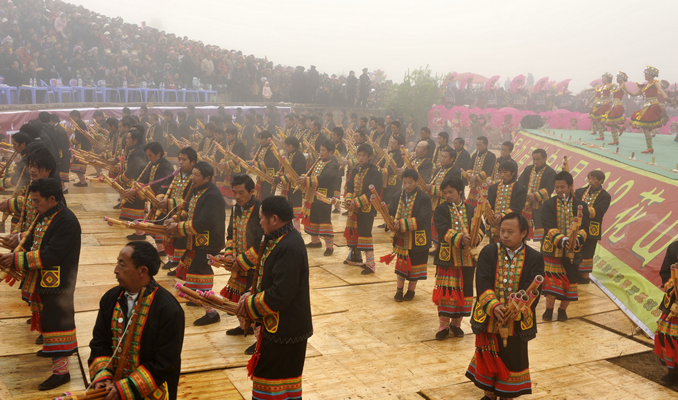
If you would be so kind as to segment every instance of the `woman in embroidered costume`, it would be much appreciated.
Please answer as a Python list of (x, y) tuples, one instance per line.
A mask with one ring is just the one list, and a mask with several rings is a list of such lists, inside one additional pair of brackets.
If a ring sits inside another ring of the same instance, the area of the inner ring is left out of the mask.
[[(255, 154), (252, 162), (255, 167), (270, 176), (274, 176), (279, 169), (279, 163), (272, 150), (271, 143), (272, 134), (268, 131), (264, 130), (259, 135), (260, 145)], [(261, 178), (257, 178), (256, 189), (257, 197), (260, 201), (270, 196), (275, 194), (276, 187), (266, 182), (261, 180)]]
[[(290, 178), (290, 171), (280, 171), (278, 176), (276, 176), (276, 183), (282, 183), (281, 195), (285, 196), (289, 200), (293, 207), (295, 216), (293, 222), (296, 229), (301, 233), (301, 224), (300, 224), (304, 193), (295, 182), (292, 182)], [(303, 153), (300, 150), (300, 142), (296, 137), (288, 136), (284, 141), (287, 153), (286, 157), (290, 166), (299, 177), (306, 172), (306, 160)]]
[(544, 149), (535, 149), (532, 154), (532, 164), (525, 167), (518, 180), (519, 184), (526, 188), (527, 192), (526, 203), (522, 213), (528, 220), (530, 224), (530, 232), (527, 237), (536, 241), (542, 241), (544, 237), (544, 231), (541, 218), (541, 207), (545, 201), (549, 199), (554, 189), (554, 178), (556, 174), (555, 170), (546, 164), (547, 154)]
[(257, 400), (302, 399), (302, 376), (308, 338), (312, 336), (313, 332), (309, 290), (309, 274), (308, 257), (301, 234), (292, 225), (293, 210), (289, 202), (283, 196), (272, 196), (262, 202), (259, 216), (260, 222), (265, 234), (266, 246), (261, 259), (259, 278), (253, 285), (257, 287), (256, 296), (247, 291), (241, 298), (236, 312), (239, 317), (248, 318), (262, 324), (255, 352), (248, 364), (248, 374), (253, 380), (252, 399)]
[[(440, 323), (435, 339), (440, 340), (447, 338), (451, 331), (455, 337), (464, 337), (464, 332), (460, 327), (463, 316), (471, 316), (471, 309), (473, 298), (473, 286), (475, 267), (475, 261), (470, 251), (471, 237), (468, 233), (470, 230), (475, 208), (463, 202), (461, 195), (464, 191), (463, 181), (458, 177), (452, 177), (443, 181), (440, 187), (442, 193), (443, 201), (436, 207), (434, 215), (434, 224), (441, 237), (441, 243), (435, 254), (434, 261), (436, 268), (435, 284), (432, 299), (438, 310), (438, 315)], [(481, 232), (478, 242), (483, 241)]]
[[(393, 250), (391, 254), (381, 257), (380, 261), (388, 264), (396, 258), (395, 271), (397, 278), (397, 289), (394, 298), (396, 302), (409, 301), (414, 298), (417, 282), (427, 278), (427, 272), (428, 252), (430, 248), (432, 210), (430, 197), (421, 189), (417, 185), (418, 173), (412, 169), (406, 169), (403, 173), (403, 190), (398, 201), (392, 202), (389, 206), (389, 214), (394, 217), (395, 233), (393, 240)], [(403, 295), (404, 284), (407, 279), (408, 283), (408, 291)]]
[[(482, 400), (494, 400), (498, 397), (509, 399), (532, 393), (529, 367), (528, 342), (536, 337), (537, 329), (535, 311), (540, 296), (535, 297), (530, 307), (524, 307), (517, 315), (508, 312), (509, 295), (520, 290), (527, 290), (538, 275), (544, 275), (544, 261), (541, 254), (524, 243), (529, 229), (528, 221), (518, 213), (509, 213), (501, 220), (501, 243), (491, 244), (483, 248), (478, 258), (476, 282), (477, 299), (470, 324), (476, 337), (475, 342), (476, 350), (465, 376), (486, 393)], [(499, 330), (505, 320), (514, 316), (514, 322), (508, 324), (509, 335), (505, 346)]]
[[(192, 148), (188, 147), (180, 150), (178, 156), (178, 167), (172, 180), (168, 187), (160, 186), (157, 198), (161, 205), (162, 213), (157, 220), (163, 221), (176, 213), (179, 205), (187, 198), (192, 188), (191, 174), (194, 166), (197, 161), (197, 153)], [(177, 267), (185, 251), (187, 242), (186, 237), (173, 237), (163, 236), (163, 246), (168, 257), (168, 262), (163, 265), (162, 269), (171, 269)], [(176, 270), (168, 272), (168, 276), (176, 276)], [(184, 210), (188, 206), (182, 206)]]
[[(90, 379), (94, 389), (109, 388), (118, 399), (177, 400), (177, 391), (181, 369), (181, 353), (183, 345), (185, 319), (183, 310), (173, 295), (157, 283), (154, 278), (159, 269), (160, 259), (152, 244), (142, 241), (129, 242), (120, 252), (114, 270), (119, 286), (107, 291), (100, 300), (98, 313), (89, 345), (91, 352), (88, 361)], [(121, 354), (127, 335), (135, 335), (132, 345), (126, 354)], [(133, 312), (139, 315), (136, 326), (129, 326)], [(122, 374), (116, 379), (116, 372), (121, 368)], [(125, 365), (119, 366), (122, 357)]]
[[(190, 200), (182, 214), (165, 221), (167, 235), (187, 238), (187, 247), (177, 268), (176, 277), (186, 281), (185, 286), (194, 290), (210, 291), (213, 287), (214, 273), (208, 261), (207, 255), (217, 255), (225, 246), (225, 203), (220, 192), (212, 181), (214, 174), (213, 166), (203, 161), (195, 164), (192, 174), (192, 190)], [(205, 307), (206, 315), (193, 322), (194, 326), (201, 326), (219, 322), (221, 317), (214, 308)]]
[[(570, 303), (578, 300), (579, 265), (582, 260), (581, 250), (587, 238), (589, 226), (589, 212), (588, 205), (582, 201), (572, 196), (573, 177), (568, 171), (561, 171), (554, 177), (556, 196), (552, 197), (544, 203), (541, 215), (542, 223), (545, 231), (545, 235), (541, 248), (541, 252), (544, 257), (546, 275), (543, 288), (543, 292), (546, 297), (546, 310), (543, 315), (543, 321), (551, 321), (556, 300), (560, 300), (557, 319), (562, 322), (568, 319), (566, 310)], [(571, 231), (574, 219), (578, 214), (578, 207), (582, 206), (582, 218), (579, 222), (578, 231), (573, 234)], [(569, 244), (573, 235), (576, 243)], [(568, 254), (568, 246), (570, 246), (572, 253)]]
[(43, 348), (36, 355), (52, 359), (53, 375), (39, 385), (38, 390), (50, 390), (70, 381), (68, 357), (78, 350), (74, 314), (74, 294), (77, 277), (81, 240), (81, 229), (77, 217), (65, 206), (60, 180), (51, 178), (41, 178), (31, 183), (29, 190), (31, 200), (37, 212), (35, 226), (32, 232), (22, 232), (28, 236), (22, 248), (15, 252), (2, 255), (0, 262), (5, 268), (11, 268), (25, 275), (23, 290), (29, 294), (32, 314), (31, 321), (31, 329), (41, 331), (44, 339)]
[(678, 384), (678, 269), (678, 240), (669, 245), (659, 273), (662, 281), (662, 287), (665, 293), (663, 298), (658, 308), (662, 313), (657, 323), (657, 330), (655, 333), (655, 342), (654, 353), (658, 355), (668, 369), (668, 373), (660, 381), (667, 386)]
[[(300, 176), (296, 183), (305, 188), (304, 204), (301, 216), (306, 234), (311, 235), (311, 242), (305, 245), (309, 248), (322, 248), (320, 238), (325, 239), (326, 247), (325, 256), (333, 255), (333, 244), (334, 234), (331, 217), (332, 205), (316, 199), (315, 192), (319, 192), (326, 196), (331, 196), (340, 177), (339, 172), (339, 165), (333, 155), (335, 148), (334, 142), (326, 139), (320, 147), (319, 158), (305, 175)], [(317, 121), (313, 126), (318, 127)]]
[(617, 75), (617, 87), (612, 90), (612, 99), (611, 108), (602, 119), (603, 124), (610, 127), (613, 140), (609, 145), (619, 145), (619, 136), (621, 136), (624, 130), (624, 125), (626, 118), (624, 114), (625, 108), (623, 102), (626, 93), (630, 93), (626, 85), (628, 77), (625, 73), (620, 71)]
[[(233, 262), (230, 270), (231, 275), (227, 284), (221, 291), (222, 297), (237, 303), (247, 287), (251, 287), (254, 274), (254, 269), (258, 261), (258, 251), (263, 233), (258, 216), (260, 202), (254, 197), (255, 191), (254, 181), (247, 175), (234, 175), (232, 182), (232, 188), (236, 203), (232, 208), (227, 233), (227, 239), (225, 253), (225, 258)], [(228, 336), (240, 336), (244, 334), (245, 321), (241, 319), (238, 327), (225, 331)], [(253, 333), (250, 327), (248, 334)]]
[[(366, 275), (374, 273), (375, 269), (374, 251), (373, 247), (372, 230), (376, 210), (370, 201), (372, 193), (369, 187), (373, 187), (379, 194), (382, 188), (382, 175), (378, 168), (370, 159), (373, 154), (373, 148), (368, 144), (361, 144), (358, 149), (357, 154), (359, 163), (350, 173), (346, 184), (345, 203), (348, 207), (349, 212), (344, 233), (350, 251), (344, 263), (363, 267), (361, 274)], [(361, 251), (365, 253), (365, 264), (362, 263)]]
[(605, 180), (605, 174), (599, 170), (592, 170), (587, 176), (589, 185), (575, 191), (575, 197), (588, 205), (590, 220), (587, 238), (581, 250), (582, 260), (579, 266), (580, 277), (579, 284), (586, 284), (590, 282), (589, 275), (592, 271), (593, 265), (593, 260), (598, 242), (601, 238), (602, 234), (602, 224), (604, 216), (610, 206), (611, 200), (611, 196), (602, 186)]
[(489, 221), (491, 228), (491, 242), (499, 242), (500, 238), (499, 231), (501, 218), (510, 212), (521, 213), (526, 203), (526, 189), (516, 181), (517, 173), (517, 165), (514, 161), (510, 159), (501, 163), (498, 168), (499, 174), (501, 180), (489, 188), (487, 200), (493, 212), (494, 220)]
[(595, 140), (604, 140), (604, 133), (606, 128), (603, 121), (608, 111), (610, 111), (611, 107), (610, 92), (617, 86), (611, 83), (613, 78), (611, 73), (606, 73), (602, 75), (602, 85), (585, 91), (590, 91), (592, 90), (596, 92), (593, 97), (589, 100), (589, 104), (593, 101), (593, 105), (589, 115), (592, 122), (592, 135), (595, 135), (598, 131), (599, 137)]
[(637, 84), (638, 90), (635, 92), (627, 91), (628, 95), (635, 96), (641, 95), (646, 99), (642, 109), (633, 113), (631, 117), (631, 123), (634, 128), (642, 129), (646, 139), (647, 149), (641, 152), (645, 154), (654, 152), (652, 140), (652, 130), (662, 125), (662, 108), (658, 100), (658, 95), (667, 101), (669, 98), (662, 88), (660, 82), (656, 79), (658, 75), (658, 69), (648, 66), (644, 72), (647, 83)]

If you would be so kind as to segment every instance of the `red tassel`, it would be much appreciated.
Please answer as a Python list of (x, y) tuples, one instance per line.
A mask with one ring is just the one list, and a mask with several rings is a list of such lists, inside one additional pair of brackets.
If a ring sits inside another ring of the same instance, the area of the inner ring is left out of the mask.
[(254, 371), (258, 363), (260, 356), (260, 351), (262, 339), (264, 333), (262, 329), (259, 335), (256, 346), (255, 351), (250, 359), (247, 364), (248, 378), (252, 379)]
[(30, 330), (33, 331), (42, 332), (41, 329), (41, 324), (40, 313), (33, 312), (31, 316), (31, 326)]
[(440, 287), (435, 287), (434, 290), (432, 297), (432, 300), (434, 304), (438, 305), (440, 301), (443, 297), (443, 291), (444, 289)]
[(380, 262), (389, 265), (392, 260), (396, 257), (395, 253), (391, 253), (384, 256), (380, 257)]
[(11, 287), (16, 283), (16, 279), (14, 279), (11, 275), (7, 275), (6, 279), (5, 277), (5, 282)]
[(455, 290), (451, 290), (452, 293), (451, 294), (457, 304), (457, 307), (463, 307), (464, 303), (463, 297), (459, 291)]

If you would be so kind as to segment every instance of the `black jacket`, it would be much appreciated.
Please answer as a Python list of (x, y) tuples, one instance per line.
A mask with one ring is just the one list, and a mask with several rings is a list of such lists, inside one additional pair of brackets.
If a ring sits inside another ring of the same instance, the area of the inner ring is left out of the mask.
[[(167, 382), (170, 400), (177, 399), (177, 390), (181, 368), (181, 352), (183, 346), (185, 319), (183, 310), (173, 295), (152, 279), (146, 290), (144, 297), (153, 294), (152, 301), (147, 311), (139, 345), (139, 365), (144, 367), (150, 374), (158, 387)], [(101, 299), (97, 318), (93, 331), (92, 339), (89, 345), (91, 350), (88, 365), (92, 366), (98, 357), (111, 358), (116, 343), (113, 339), (112, 327), (114, 309), (118, 306), (128, 319), (131, 311), (127, 309), (127, 301), (122, 287), (114, 287), (106, 292)], [(134, 384), (130, 384), (136, 400), (144, 398)], [(118, 365), (112, 362), (109, 373), (114, 374), (113, 366)]]

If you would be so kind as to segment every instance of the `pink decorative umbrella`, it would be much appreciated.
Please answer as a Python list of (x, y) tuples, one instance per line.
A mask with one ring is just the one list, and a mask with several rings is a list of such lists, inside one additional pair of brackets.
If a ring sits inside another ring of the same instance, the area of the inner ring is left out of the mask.
[(473, 82), (475, 74), (468, 74), (462, 79), (460, 85), (460, 89), (465, 89), (469, 83), (476, 83), (478, 82)]
[(468, 77), (468, 75), (472, 75), (473, 77), (473, 84), (485, 84), (488, 80), (489, 79), (485, 77), (474, 73), (466, 72), (465, 73), (461, 73), (457, 74), (454, 80), (458, 81), (462, 81), (464, 79)]
[(525, 81), (525, 76), (521, 74), (513, 79), (510, 85), (510, 92), (515, 93), (520, 87), (524, 85)]
[(626, 86), (630, 91), (634, 92), (638, 90), (638, 87), (635, 82), (625, 82)]
[(565, 92), (567, 89), (568, 85), (571, 80), (572, 79), (566, 79), (561, 82), (557, 84), (556, 89), (556, 93), (561, 94), (565, 93)]
[(543, 90), (545, 85), (548, 83), (548, 77), (544, 77), (540, 79), (539, 79), (534, 86), (533, 92), (535, 92), (535, 93)]
[(595, 88), (596, 87), (603, 84), (602, 79), (603, 78), (600, 78), (595, 80), (590, 83), (590, 86)]
[(495, 75), (489, 79), (485, 85), (485, 90), (489, 90), (494, 87), (494, 86), (499, 79), (500, 77), (499, 75)]

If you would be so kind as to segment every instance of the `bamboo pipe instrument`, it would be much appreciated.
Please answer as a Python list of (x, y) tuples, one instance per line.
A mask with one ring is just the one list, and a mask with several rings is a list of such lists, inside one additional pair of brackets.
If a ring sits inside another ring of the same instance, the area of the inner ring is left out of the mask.
[(18, 153), (17, 151), (14, 151), (7, 162), (5, 163), (0, 171), (0, 177), (4, 177), (4, 175), (7, 169), (11, 164)]
[(303, 143), (307, 151), (316, 159), (319, 157), (319, 154), (314, 147), (310, 143), (307, 139), (303, 139)]
[(480, 192), (481, 199), (475, 211), (473, 220), (470, 232), (471, 240), (471, 248), (477, 247), (480, 243), (480, 226), (482, 222), (482, 218), (484, 211), (486, 205), (488, 204), (487, 199), (487, 184), (484, 183), (481, 187), (481, 194)]
[(567, 245), (566, 253), (571, 262), (573, 262), (575, 254), (574, 250), (575, 248), (578, 233), (583, 217), (583, 206), (578, 206), (578, 207), (576, 216), (573, 219), (570, 229), (569, 237)]
[(179, 296), (183, 298), (188, 298), (192, 302), (199, 305), (204, 306), (215, 308), (228, 313), (234, 315), (237, 304), (224, 299), (224, 303), (222, 305), (209, 297), (204, 297), (199, 294), (191, 289), (180, 283), (176, 283), (175, 288), (180, 291)]
[[(24, 167), (21, 174), (19, 179), (15, 187), (11, 196), (11, 200), (17, 197), (19, 188), (22, 181), (25, 173), (26, 171), (26, 167)], [(4, 227), (5, 223), (8, 218), (11, 212), (7, 211), (6, 210), (3, 214), (2, 221), (1, 223), (4, 229)]]
[(268, 175), (257, 167), (251, 166), (245, 161), (241, 159), (241, 158), (230, 151), (227, 151), (228, 155), (234, 159), (240, 166), (249, 172), (255, 175), (259, 178), (263, 180), (272, 185), (276, 184), (275, 183), (274, 178)]
[(388, 211), (387, 207), (385, 203), (380, 201), (379, 196), (372, 194), (370, 198), (370, 201), (375, 208), (377, 210), (384, 220), (385, 224), (389, 230), (395, 234), (398, 234), (395, 230), (395, 224), (391, 216)]
[(321, 193), (317, 191), (316, 192), (316, 199), (317, 199), (322, 202), (328, 204), (333, 205), (337, 203), (340, 203), (341, 207), (348, 210), (350, 208), (345, 204), (346, 203), (341, 201), (338, 197), (330, 198)]
[(110, 389), (104, 388), (98, 389), (93, 389), (82, 392), (70, 393), (72, 392), (64, 392), (61, 396), (52, 398), (55, 400), (103, 400), (110, 393)]
[[(259, 281), (261, 274), (261, 269), (263, 269), (262, 260), (264, 251), (266, 247), (266, 241), (264, 236), (261, 241), (259, 249), (258, 257), (257, 268), (255, 269), (253, 281), (251, 289), (251, 296), (255, 296), (257, 294)], [(244, 337), (246, 337), (252, 322), (248, 317), (244, 323)]]
[(426, 186), (427, 184), (423, 179), (419, 173), (417, 166), (413, 164), (409, 156), (405, 150), (404, 146), (401, 146), (401, 150), (403, 157), (404, 162), (408, 169), (413, 169), (417, 172), (418, 176), (417, 183), (420, 188), (425, 192), (427, 192), (426, 190)]

